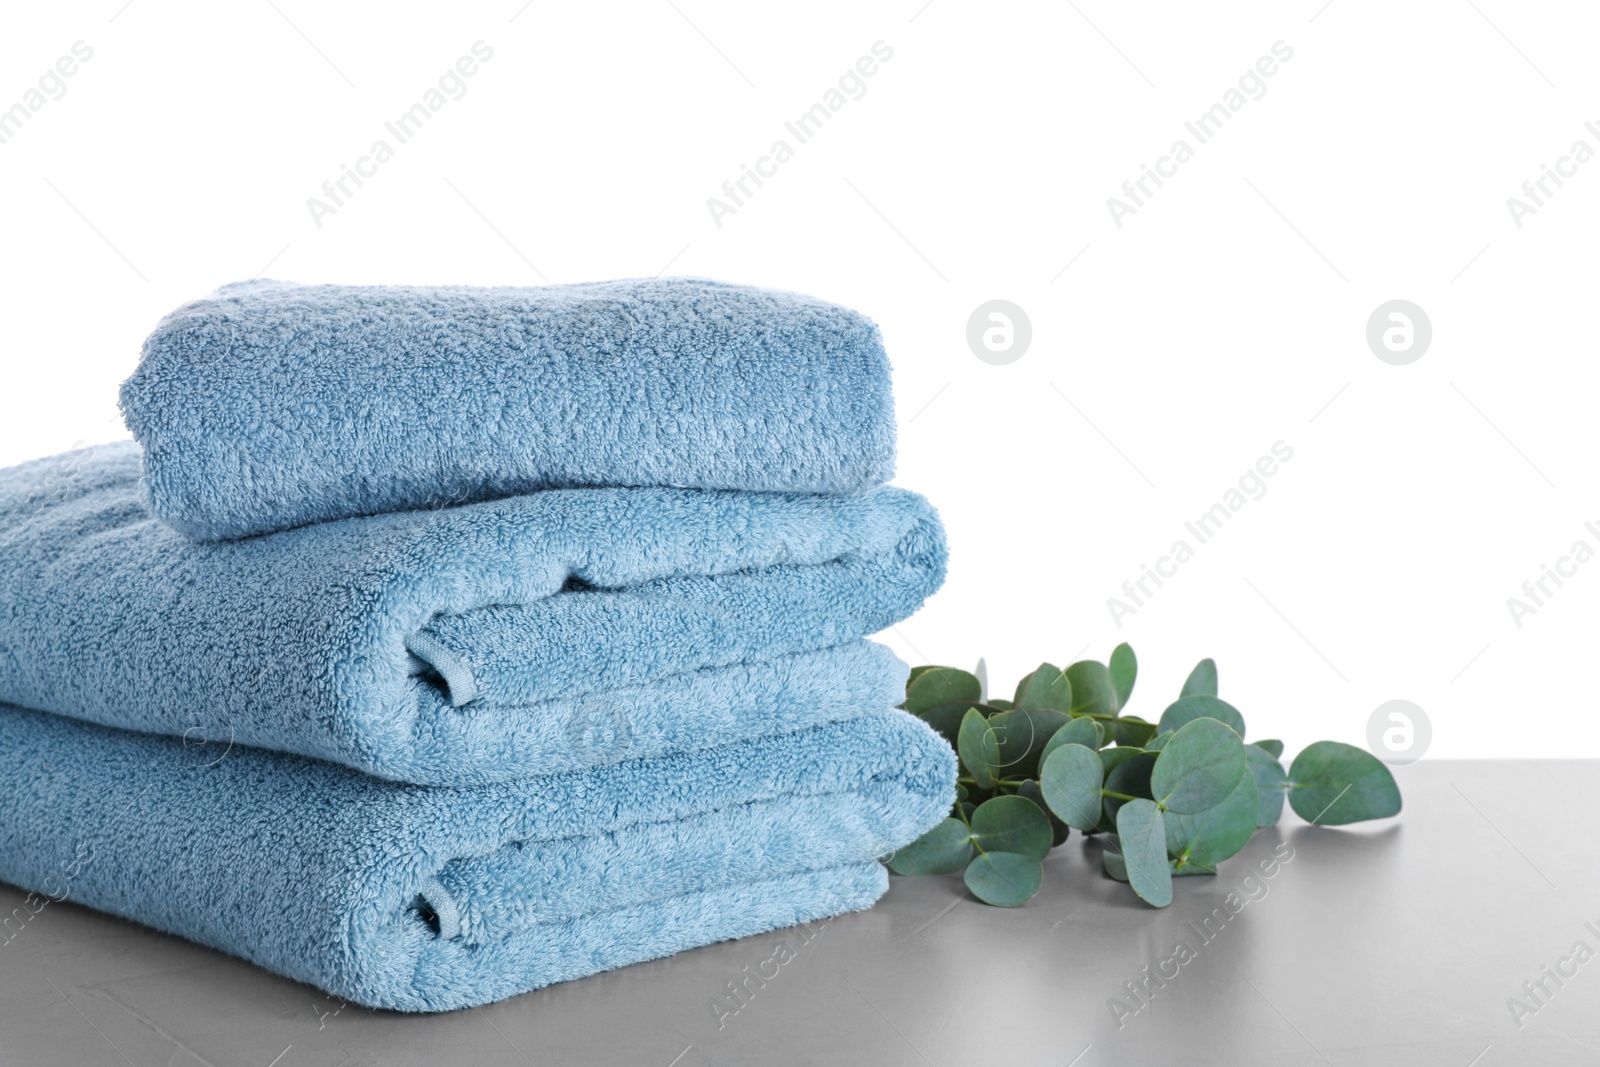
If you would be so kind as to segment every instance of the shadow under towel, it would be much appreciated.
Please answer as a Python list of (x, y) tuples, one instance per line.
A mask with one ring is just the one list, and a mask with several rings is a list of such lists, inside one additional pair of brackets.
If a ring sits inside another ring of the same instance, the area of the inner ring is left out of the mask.
[(759, 491), (848, 492), (870, 489), (892, 476), (895, 443), (889, 366), (876, 325), (860, 313), (804, 295), (698, 279), (665, 278), (535, 287), (301, 285), (265, 280), (236, 283), (175, 310), (156, 326), (120, 396), (126, 424), (144, 448), (151, 512), (197, 540), (231, 538), (333, 519), (576, 486), (668, 486)]
[(893, 706), (902, 699), (905, 666), (887, 650), (860, 639), (909, 617), (943, 580), (947, 551), (937, 515), (921, 496), (890, 487), (848, 496), (740, 493), (657, 488), (557, 490), (450, 508), (340, 520), (240, 541), (195, 543), (149, 516), (137, 494), (141, 451), (127, 441), (0, 472), (0, 701), (207, 744), (240, 743), (330, 759), (386, 778), (438, 785), (476, 784), (703, 747)]
[(28, 907), (66, 899), (200, 942), (363, 1005), (407, 1011), (449, 1010), (493, 1002), (538, 987), (695, 947), (867, 907), (887, 889), (878, 858), (912, 841), (946, 814), (954, 798), (955, 755), (921, 720), (894, 710), (779, 736), (503, 785), (446, 790), (388, 782), (317, 760), (239, 747), (217, 754), (173, 738), (126, 732), (0, 704), (0, 879), (33, 891)]

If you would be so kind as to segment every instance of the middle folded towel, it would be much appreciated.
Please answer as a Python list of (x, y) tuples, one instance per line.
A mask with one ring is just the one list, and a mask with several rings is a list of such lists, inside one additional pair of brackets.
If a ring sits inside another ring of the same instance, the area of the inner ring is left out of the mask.
[(149, 516), (139, 497), (140, 451), (130, 442), (0, 470), (0, 660), (0, 700), (111, 725), (220, 745), (234, 742), (328, 759), (391, 779), (437, 785), (480, 784), (726, 743), (886, 708), (899, 702), (905, 667), (889, 652), (859, 639), (910, 616), (943, 579), (947, 551), (936, 513), (920, 496), (890, 487), (847, 497), (665, 489), (558, 490), (439, 510), (340, 520), (239, 542), (193, 543)]

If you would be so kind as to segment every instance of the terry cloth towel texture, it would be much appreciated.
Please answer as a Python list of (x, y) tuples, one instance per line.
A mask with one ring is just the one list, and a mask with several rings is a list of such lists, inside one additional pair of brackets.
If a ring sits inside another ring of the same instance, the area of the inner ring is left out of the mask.
[(0, 704), (0, 879), (33, 891), (28, 907), (64, 898), (200, 942), (364, 1005), (410, 1011), (448, 1010), (492, 1002), (527, 990), (693, 947), (867, 907), (887, 888), (878, 857), (910, 842), (943, 817), (954, 800), (955, 757), (946, 744), (921, 721), (893, 709), (784, 735), (502, 785), (445, 790), (387, 782), (320, 761), (240, 747), (219, 755), (168, 737), (132, 733)]
[(449, 508), (346, 519), (238, 541), (196, 543), (149, 516), (138, 495), (139, 448), (124, 442), (0, 470), (0, 701), (131, 729), (270, 748), (332, 760), (386, 778), (435, 785), (471, 785), (705, 747), (892, 706), (902, 698), (905, 667), (891, 652), (861, 639), (909, 616), (943, 580), (947, 551), (936, 513), (920, 496), (888, 486), (853, 495), (763, 494), (657, 488), (556, 490)]
[(889, 367), (876, 325), (855, 311), (802, 295), (697, 279), (669, 278), (526, 288), (311, 286), (271, 281), (238, 282), (172, 312), (155, 328), (120, 396), (126, 424), (144, 448), (148, 502), (151, 512), (197, 540), (232, 538), (337, 518), (482, 500), (550, 488), (589, 486), (660, 486), (758, 491), (853, 492), (880, 485), (894, 472), (894, 430)]

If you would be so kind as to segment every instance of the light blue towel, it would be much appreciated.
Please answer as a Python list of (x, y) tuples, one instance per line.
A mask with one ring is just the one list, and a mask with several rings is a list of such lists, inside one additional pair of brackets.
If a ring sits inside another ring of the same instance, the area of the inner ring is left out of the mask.
[[(359, 1004), (410, 1011), (448, 1010), (495, 1001), (530, 989), (727, 938), (743, 936), (868, 906), (886, 890), (886, 877), (874, 859), (906, 844), (944, 817), (954, 798), (955, 759), (947, 744), (917, 719), (892, 709), (804, 731), (504, 785), (445, 790), (386, 782), (323, 762), (240, 747), (227, 752), (0, 705), (0, 879), (30, 890), (29, 914), (62, 899), (114, 913), (231, 953)], [(24, 926), (16, 936), (48, 936)]]
[(126, 442), (0, 471), (0, 700), (115, 726), (276, 749), (333, 760), (391, 779), (446, 785), (476, 784), (702, 747), (893, 706), (902, 698), (905, 666), (887, 650), (860, 640), (909, 616), (942, 581), (947, 553), (938, 518), (924, 499), (894, 487), (843, 496), (630, 489), (558, 490), (445, 509), (348, 519), (235, 542), (195, 543), (148, 516), (138, 497), (139, 449)]
[(878, 486), (893, 474), (894, 432), (889, 367), (876, 326), (861, 314), (810, 297), (704, 280), (671, 278), (529, 288), (308, 286), (269, 281), (239, 282), (169, 314), (146, 341), (139, 367), (122, 388), (126, 425), (145, 447), (148, 501), (153, 513), (195, 539), (230, 538), (342, 517), (474, 501), (559, 486), (658, 486), (765, 491), (848, 492)]

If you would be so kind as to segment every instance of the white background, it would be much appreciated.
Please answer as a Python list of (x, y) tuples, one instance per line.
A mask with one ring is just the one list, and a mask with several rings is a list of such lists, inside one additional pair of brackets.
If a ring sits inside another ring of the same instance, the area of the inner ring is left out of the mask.
[[(1505, 602), (1571, 546), (1600, 515), (1594, 484), (1594, 252), (1600, 161), (1589, 163), (1518, 229), (1505, 201), (1566, 151), (1600, 113), (1593, 13), (1576, 4), (1304, 2), (1229, 5), (957, 2), (746, 4), (685, 0), (586, 5), (541, 0), (423, 6), (110, 1), (10, 8), (0, 40), (0, 108), (12, 105), (80, 39), (94, 54), (0, 151), (4, 223), (0, 463), (123, 436), (114, 396), (160, 314), (223, 283), (260, 274), (303, 281), (525, 284), (680, 272), (805, 291), (860, 308), (880, 321), (896, 368), (902, 483), (934, 498), (949, 525), (953, 569), (943, 593), (887, 637), (907, 659), (969, 665), (982, 653), (1002, 686), (1044, 658), (1063, 664), (1130, 640), (1145, 667), (1131, 710), (1155, 717), (1195, 659), (1211, 654), (1256, 737), (1363, 742), (1368, 714), (1391, 697), (1417, 701), (1433, 718), (1432, 757), (1600, 755), (1592, 655), (1600, 562), (1590, 563), (1518, 629)], [(305, 204), (481, 38), (495, 52), (454, 100), (319, 229)], [(1105, 604), (1280, 439), (1295, 457), (1137, 613), (1115, 626)], [(894, 55), (794, 158), (719, 228), (705, 205), (881, 39)], [(1416, 301), (1433, 320), (1433, 346), (1409, 367), (1380, 363), (1363, 339), (1369, 313), (1395, 297)], [(1032, 317), (1032, 347), (1007, 367), (981, 363), (964, 342), (968, 314), (994, 297), (1015, 301)], [(1183, 131), (1281, 39), (1294, 55), (1206, 145)], [(1105, 201), (1183, 136), (1196, 156), (1119, 229)]]

